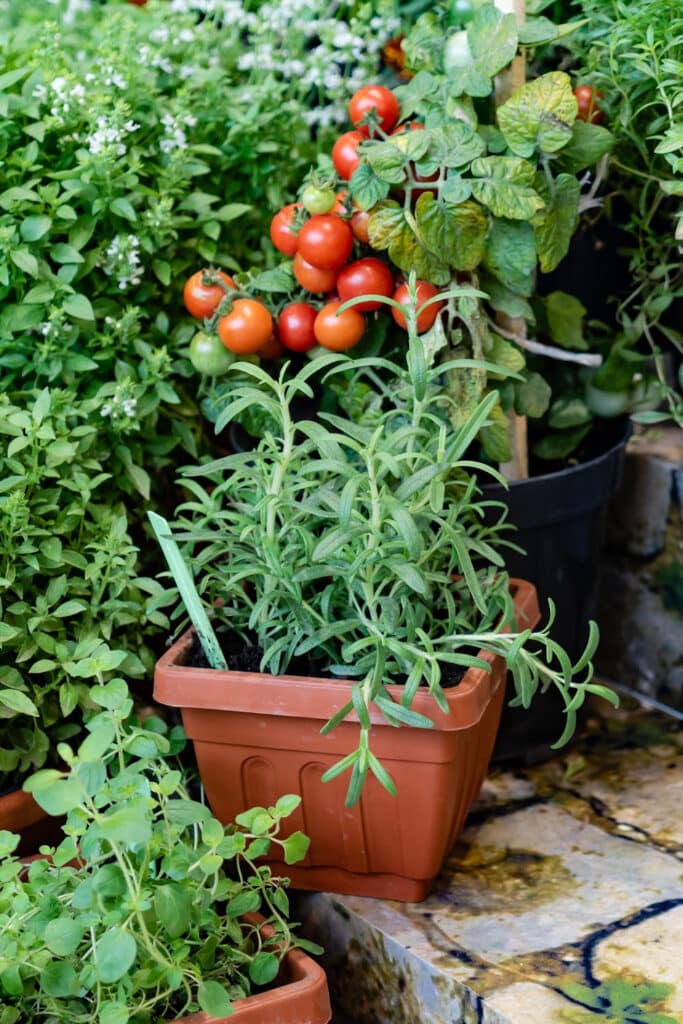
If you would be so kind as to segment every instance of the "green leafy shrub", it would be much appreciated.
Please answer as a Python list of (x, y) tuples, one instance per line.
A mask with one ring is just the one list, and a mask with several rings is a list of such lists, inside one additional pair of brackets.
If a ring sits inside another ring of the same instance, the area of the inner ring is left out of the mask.
[(45, 389), (26, 407), (13, 404), (5, 395), (0, 397), (0, 671), (0, 790), (16, 776), (43, 765), (52, 754), (57, 741), (80, 731), (84, 714), (91, 710), (90, 679), (106, 679), (115, 669), (131, 677), (142, 676), (151, 666), (153, 657), (145, 642), (145, 625), (164, 624), (163, 615), (146, 616), (145, 603), (149, 592), (157, 590), (153, 582), (139, 579), (138, 552), (130, 537), (125, 506), (109, 499), (110, 474), (96, 456), (98, 435), (85, 410), (73, 405), (73, 397), (68, 391)]
[[(232, 1001), (275, 979), (283, 953), (298, 944), (288, 926), (288, 899), (282, 882), (254, 860), (276, 842), (284, 848), (287, 864), (304, 857), (309, 841), (299, 832), (281, 842), (277, 835), (280, 821), (294, 811), (300, 799), (285, 796), (272, 808), (258, 808), (240, 815), (237, 826), (223, 827), (205, 805), (190, 799), (181, 775), (164, 760), (179, 749), (178, 737), (155, 718), (140, 728), (129, 717), (133, 705), (120, 678), (92, 688), (92, 698), (99, 711), (88, 723), (89, 734), (75, 753), (64, 743), (59, 750), (68, 767), (62, 772), (47, 769), (34, 775), (26, 786), (48, 813), (66, 814), (65, 838), (50, 860), (37, 860), (27, 869), (12, 854), (19, 837), (0, 831), (0, 987), (2, 1024), (41, 1019), (72, 1024), (117, 1024), (170, 1019), (201, 1009), (217, 1018), (230, 1014)], [(241, 915), (260, 910), (273, 933), (268, 937)], [(232, 878), (223, 870), (226, 862), (235, 869)]]

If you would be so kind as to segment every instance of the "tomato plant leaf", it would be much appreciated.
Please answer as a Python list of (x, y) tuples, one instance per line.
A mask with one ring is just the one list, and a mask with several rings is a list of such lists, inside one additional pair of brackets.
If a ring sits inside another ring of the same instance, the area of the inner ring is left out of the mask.
[(352, 197), (362, 209), (368, 210), (375, 206), (379, 201), (385, 199), (389, 193), (390, 185), (376, 174), (369, 164), (361, 163), (352, 176), (349, 185), (349, 190)]
[(544, 206), (544, 202), (534, 187), (535, 168), (525, 160), (515, 157), (490, 156), (474, 160), (471, 166), (471, 172), (477, 180), (471, 183), (473, 196), (481, 203), (489, 208), (495, 216), (527, 221)]
[(580, 184), (572, 174), (559, 174), (551, 185), (540, 172), (536, 178), (536, 187), (546, 206), (537, 212), (533, 221), (540, 268), (544, 273), (554, 270), (567, 253), (579, 219)]
[(536, 251), (533, 227), (529, 222), (495, 218), (489, 232), (484, 259), (484, 265), (489, 272), (512, 291), (526, 297), (531, 295), (533, 290), (533, 276), (536, 265)]
[(572, 126), (570, 142), (560, 151), (557, 158), (559, 166), (564, 170), (573, 173), (577, 173), (595, 164), (606, 154), (610, 151), (614, 143), (614, 137), (610, 131), (603, 126), (586, 122), (582, 120), (576, 120)]
[(498, 110), (499, 125), (510, 149), (519, 157), (529, 157), (538, 149), (546, 153), (554, 153), (568, 144), (572, 136), (572, 127), (576, 119), (578, 107), (572, 89), (571, 80), (566, 73), (557, 71), (548, 73), (525, 84), (506, 101)]
[(482, 260), (486, 247), (489, 220), (483, 208), (474, 202), (468, 201), (455, 205), (436, 200), (430, 192), (419, 197), (416, 207), (417, 223), (421, 239), (431, 252), (456, 269), (462, 271), (474, 270)]

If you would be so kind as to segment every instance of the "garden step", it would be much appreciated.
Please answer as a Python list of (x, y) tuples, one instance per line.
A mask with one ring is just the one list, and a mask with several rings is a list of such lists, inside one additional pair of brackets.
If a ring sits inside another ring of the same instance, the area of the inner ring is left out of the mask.
[(683, 717), (658, 712), (626, 696), (620, 711), (589, 718), (582, 739), (544, 766), (492, 774), (430, 898), (420, 905), (323, 894), (299, 893), (297, 911), (309, 935), (326, 947), (325, 964), (336, 1005), (358, 1024), (550, 1024), (620, 1019), (626, 1005), (636, 1006), (623, 1019), (656, 1017), (658, 1024), (683, 1022), (683, 815)]

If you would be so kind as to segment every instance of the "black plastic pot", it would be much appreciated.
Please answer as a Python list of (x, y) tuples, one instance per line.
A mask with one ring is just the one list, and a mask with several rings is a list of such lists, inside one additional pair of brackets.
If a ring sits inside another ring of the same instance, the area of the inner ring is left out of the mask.
[[(612, 436), (605, 451), (588, 461), (560, 471), (511, 483), (509, 491), (497, 484), (484, 485), (486, 497), (508, 504), (509, 519), (518, 529), (513, 539), (527, 554), (511, 552), (506, 556), (506, 566), (511, 576), (526, 578), (536, 586), (542, 611), (547, 610), (549, 597), (556, 606), (556, 618), (550, 633), (575, 661), (583, 651), (588, 633), (588, 623), (595, 613), (599, 579), (600, 557), (604, 540), (608, 501), (619, 484), (625, 447), (631, 431), (629, 420), (615, 421)], [(530, 710), (505, 707), (494, 756), (498, 761), (517, 758), (529, 761), (539, 760), (549, 752), (550, 744), (560, 737), (564, 724), (563, 704), (553, 690), (543, 695), (537, 694)], [(515, 694), (509, 681), (509, 699)]]

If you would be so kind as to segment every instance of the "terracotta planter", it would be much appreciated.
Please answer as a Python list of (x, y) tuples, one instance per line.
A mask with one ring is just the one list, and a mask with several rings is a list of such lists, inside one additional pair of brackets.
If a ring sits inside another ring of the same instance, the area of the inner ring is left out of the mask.
[(267, 1024), (329, 1024), (332, 1015), (326, 978), (323, 970), (308, 956), (299, 950), (290, 950), (283, 962), (283, 983), (274, 989), (234, 1002), (233, 1012), (229, 1017), (215, 1018), (201, 1012), (179, 1018), (172, 1024)]
[[(412, 707), (433, 720), (433, 729), (388, 726), (378, 712), (372, 712), (372, 749), (394, 778), (399, 796), (391, 797), (372, 776), (368, 778), (360, 803), (350, 810), (343, 805), (347, 782), (343, 776), (323, 785), (321, 775), (357, 744), (357, 719), (352, 714), (328, 736), (320, 736), (320, 726), (348, 701), (348, 681), (212, 670), (185, 665), (191, 637), (188, 632), (156, 663), (154, 695), (160, 703), (181, 708), (186, 733), (193, 741), (204, 787), (214, 814), (224, 824), (252, 805), (270, 806), (284, 793), (299, 793), (303, 804), (287, 822), (292, 831), (300, 829), (312, 838), (307, 860), (291, 867), (278, 860), (270, 861), (275, 871), (291, 878), (293, 887), (418, 902), (425, 898), (460, 830), (485, 777), (499, 722), (505, 688), (505, 661), (485, 651), (480, 655), (492, 664), (492, 672), (470, 668), (458, 686), (446, 691), (450, 714), (441, 712), (427, 692), (418, 692)], [(524, 627), (534, 625), (540, 616), (534, 586), (515, 580), (512, 585), (519, 623)], [(388, 686), (391, 696), (400, 701), (401, 686)]]
[(60, 821), (47, 815), (35, 801), (32, 795), (19, 789), (0, 795), (0, 829), (13, 832), (22, 836), (18, 851), (19, 855), (33, 853), (43, 844), (58, 843), (61, 839)]

